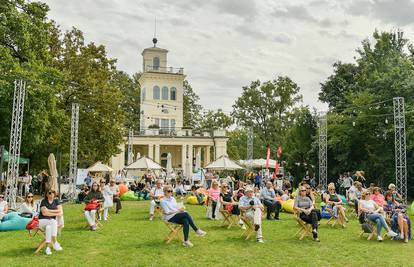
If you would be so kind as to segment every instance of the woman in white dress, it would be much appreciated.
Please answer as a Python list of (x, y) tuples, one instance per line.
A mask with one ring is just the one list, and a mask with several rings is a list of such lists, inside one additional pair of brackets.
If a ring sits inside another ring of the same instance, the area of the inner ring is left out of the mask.
[(113, 192), (110, 188), (109, 184), (106, 184), (103, 189), (103, 193), (104, 201), (103, 205), (104, 211), (104, 220), (106, 221), (108, 218), (109, 209), (113, 207), (113, 197), (114, 193)]

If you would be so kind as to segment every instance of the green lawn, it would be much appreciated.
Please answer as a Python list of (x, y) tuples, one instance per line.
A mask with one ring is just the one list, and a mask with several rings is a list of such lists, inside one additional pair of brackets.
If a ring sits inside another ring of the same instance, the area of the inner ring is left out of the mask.
[(308, 239), (300, 241), (293, 237), (297, 227), (292, 215), (283, 213), (280, 221), (264, 222), (263, 229), (265, 244), (259, 244), (253, 241), (246, 241), (240, 237), (242, 231), (238, 228), (228, 229), (220, 227), (221, 222), (206, 220), (204, 207), (186, 205), (197, 224), (209, 234), (204, 238), (196, 237), (193, 231), (190, 235), (194, 248), (184, 248), (180, 242), (175, 241), (168, 245), (164, 244), (162, 240), (168, 230), (159, 219), (148, 221), (148, 202), (123, 202), (124, 208), (120, 215), (113, 214), (110, 221), (104, 223), (104, 227), (96, 232), (84, 230), (85, 220), (81, 213), (82, 206), (69, 204), (64, 206), (66, 225), (59, 240), (64, 250), (47, 257), (43, 252), (37, 256), (32, 255), (40, 238), (30, 238), (25, 231), (0, 233), (0, 266), (121, 266), (245, 266), (249, 265), (256, 266), (414, 266), (414, 242), (410, 240), (409, 244), (388, 240), (381, 243), (358, 238), (360, 228), (355, 218), (351, 221), (346, 229), (333, 229), (322, 222), (320, 229), (320, 244)]

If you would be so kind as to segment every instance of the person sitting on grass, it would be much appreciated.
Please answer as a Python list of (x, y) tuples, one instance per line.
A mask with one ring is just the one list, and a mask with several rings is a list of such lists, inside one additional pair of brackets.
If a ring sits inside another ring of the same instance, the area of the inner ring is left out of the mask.
[(173, 190), (172, 186), (168, 185), (164, 187), (163, 192), (164, 197), (161, 201), (160, 204), (163, 211), (164, 216), (164, 220), (173, 223), (183, 225), (183, 230), (184, 240), (183, 245), (186, 247), (192, 247), (193, 245), (189, 239), (189, 231), (190, 225), (198, 236), (204, 236), (207, 234), (196, 226), (190, 214), (186, 212), (184, 207), (180, 207), (173, 196)]
[(392, 184), (389, 184), (388, 188), (388, 192), (390, 192), (392, 196), (392, 198), (394, 201), (401, 202), (402, 198), (401, 194), (400, 194), (397, 192), (395, 184), (391, 183)]
[(298, 212), (299, 214), (299, 218), (306, 223), (311, 224), (312, 226), (313, 241), (319, 242), (320, 241), (318, 237), (318, 225), (321, 218), (320, 213), (316, 210), (314, 205), (312, 201), (309, 197), (305, 196), (307, 191), (305, 186), (301, 186), (300, 188), (299, 186), (299, 191), (298, 195), (295, 199), (294, 204), (294, 210)]
[(267, 220), (273, 220), (272, 216), (271, 218), (272, 213), (274, 213), (274, 218), (275, 220), (279, 220), (279, 213), (281, 208), (281, 204), (280, 203), (276, 198), (276, 194), (271, 181), (267, 181), (269, 182), (266, 182), (266, 187), (262, 188), (260, 197), (262, 200), (264, 205), (267, 209)]
[(383, 206), (385, 202), (385, 198), (384, 195), (381, 194), (381, 189), (378, 187), (374, 187), (370, 198), (372, 200), (379, 206), (381, 207)]
[(253, 222), (255, 229), (257, 242), (261, 243), (265, 242), (263, 241), (262, 230), (262, 209), (263, 207), (259, 199), (254, 196), (254, 188), (250, 187), (246, 187), (245, 191), (246, 195), (242, 196), (240, 199), (239, 204), (239, 208), (240, 210), (245, 212), (245, 217), (246, 217), (251, 221)]
[(208, 214), (208, 218), (212, 220), (215, 220), (217, 215), (218, 207), (219, 209), (220, 192), (219, 184), (217, 180), (214, 180), (213, 179), (211, 188), (209, 188), (208, 193), (209, 210)]
[(36, 207), (34, 203), (34, 198), (32, 193), (27, 193), (25, 198), (25, 202), (23, 202), (19, 209), (20, 215), (20, 216), (28, 218), (32, 218), (35, 214), (36, 216)]
[(411, 223), (409, 217), (406, 213), (406, 206), (400, 205), (397, 201), (393, 200), (392, 192), (387, 192), (385, 195), (385, 199), (386, 201), (383, 207), (384, 210), (389, 216), (391, 224), (391, 229), (395, 232), (400, 234), (397, 240), (403, 240), (406, 244), (411, 238)]
[[(87, 204), (85, 208), (84, 213), (86, 219), (90, 227), (90, 230), (95, 231), (96, 231), (96, 212), (98, 211), (100, 203), (101, 202), (103, 201), (103, 197), (101, 192), (100, 192), (98, 183), (94, 182), (93, 183), (91, 187), (91, 190), (85, 198), (84, 201)], [(96, 207), (94, 208), (88, 208), (88, 205), (93, 205)]]
[(160, 202), (164, 196), (163, 185), (163, 180), (159, 179), (156, 182), (156, 187), (153, 188), (150, 193), (151, 202), (150, 203), (150, 221), (152, 221), (154, 217), (155, 208), (160, 205)]
[(198, 186), (195, 185), (191, 186), (191, 195), (196, 197), (197, 199), (197, 201), (199, 205), (203, 205), (205, 200), (205, 195), (201, 192), (200, 191), (197, 187)]
[(57, 241), (58, 228), (58, 224), (57, 217), (63, 216), (63, 210), (60, 204), (58, 199), (56, 199), (56, 192), (50, 189), (46, 191), (45, 197), (40, 203), (39, 226), (38, 226), (41, 230), (45, 232), (46, 251), (45, 249), (46, 255), (52, 255), (51, 246), (57, 251), (61, 251), (62, 249), (61, 245)]
[(387, 224), (384, 217), (383, 213), (383, 209), (374, 201), (370, 199), (371, 192), (367, 191), (362, 194), (362, 198), (359, 202), (360, 217), (361, 216), (366, 216), (367, 219), (372, 222), (376, 223), (377, 227), (377, 240), (381, 242), (383, 239), (381, 235), (381, 231), (383, 227), (387, 232), (389, 237), (394, 237), (398, 235), (398, 234), (391, 230)]
[(331, 182), (328, 186), (328, 194), (325, 194), (325, 198), (324, 200), (327, 205), (327, 208), (332, 209), (334, 218), (339, 218), (342, 223), (343, 223), (347, 220), (345, 212), (345, 208), (343, 205), (342, 199), (336, 194), (335, 189), (335, 185)]
[(186, 192), (184, 188), (184, 186), (180, 179), (178, 179), (177, 182), (175, 189), (175, 192), (177, 196), (180, 195), (178, 196), (183, 196), (187, 193)]
[(0, 194), (0, 222), (1, 224), (1, 219), (7, 214), (8, 210), (8, 204), (6, 200), (4, 199), (4, 195), (2, 194)]

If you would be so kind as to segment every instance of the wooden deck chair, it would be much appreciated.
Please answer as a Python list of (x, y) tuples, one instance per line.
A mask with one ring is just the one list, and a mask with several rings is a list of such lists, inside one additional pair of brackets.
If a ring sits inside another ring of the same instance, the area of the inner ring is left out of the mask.
[(169, 244), (172, 240), (176, 239), (180, 240), (180, 234), (182, 231), (183, 226), (182, 225), (173, 223), (163, 220), (164, 224), (166, 225), (169, 230), (169, 233), (165, 236), (164, 240), (166, 244)]
[(161, 207), (158, 205), (156, 205), (154, 214), (154, 218), (158, 218), (156, 217), (162, 218), (163, 214), (161, 213), (163, 213)]
[(334, 214), (333, 209), (329, 208), (325, 208), (327, 209), (325, 210), (329, 212), (331, 216), (326, 223), (326, 225), (331, 225), (332, 227), (336, 227), (334, 226), (339, 225), (343, 228), (347, 227), (346, 226), (346, 222), (344, 217), (343, 219), (343, 217), (339, 211), (338, 212), (338, 216), (335, 218)]
[(37, 235), (41, 236), (41, 241), (38, 245), (34, 253), (34, 254), (38, 254), (44, 247), (45, 249), (46, 244), (45, 235), (43, 230), (39, 228), (35, 228), (37, 229), (29, 230), (28, 232), (30, 237), (35, 237)]
[(250, 218), (245, 215), (245, 212), (242, 212), (241, 219), (243, 221), (245, 228), (241, 236), (242, 237), (246, 236), (245, 237), (245, 241), (246, 240), (250, 239), (255, 232), (254, 226)]
[(374, 223), (370, 222), (367, 219), (366, 224), (369, 227), (370, 231), (371, 232), (366, 232), (366, 231), (362, 229), (359, 236), (362, 238), (363, 237), (365, 236), (363, 235), (367, 235), (367, 240), (371, 240), (375, 235), (376, 231)]
[(223, 221), (222, 225), (224, 228), (224, 226), (228, 228), (226, 229), (230, 229), (233, 226), (237, 225), (238, 227), (238, 222), (240, 218), (239, 216), (233, 214), (222, 208), (221, 207), (219, 211), (223, 217)]
[(303, 221), (299, 216), (299, 213), (295, 212), (295, 218), (297, 223), (299, 227), (298, 231), (295, 233), (294, 237), (299, 237), (299, 240), (303, 240), (303, 238), (308, 236), (312, 236), (312, 226)]

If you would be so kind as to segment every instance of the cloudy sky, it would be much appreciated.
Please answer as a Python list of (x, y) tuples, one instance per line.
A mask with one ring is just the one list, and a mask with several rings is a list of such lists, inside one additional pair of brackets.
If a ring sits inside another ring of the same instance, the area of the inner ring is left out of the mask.
[(228, 113), (235, 100), (241, 93), (242, 87), (257, 79), (264, 81), (270, 80), (279, 75), (287, 75), (300, 85), (304, 100), (304, 104), (324, 110), (326, 106), (318, 101), (319, 83), (324, 81), (332, 72), (331, 64), (338, 60), (349, 62), (354, 60), (355, 50), (360, 44), (362, 40), (370, 37), (375, 29), (387, 31), (399, 28), (404, 30), (407, 37), (414, 41), (414, 0), (277, 0), (102, 0), (73, 0), (67, 1), (45, 0), (51, 9), (50, 17), (58, 22), (64, 31), (74, 26), (84, 31), (87, 40), (106, 45), (110, 56), (118, 59), (118, 68), (131, 74), (141, 71), (142, 61), (140, 53), (144, 48), (152, 46), (152, 39), (154, 32), (154, 18), (157, 17), (157, 30), (158, 46), (169, 50), (168, 66), (183, 67), (189, 81), (199, 96), (204, 107), (208, 109), (222, 109)]

